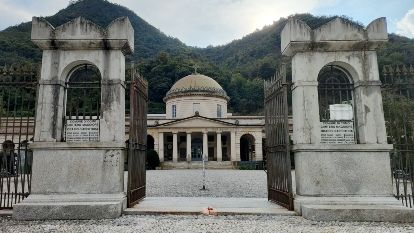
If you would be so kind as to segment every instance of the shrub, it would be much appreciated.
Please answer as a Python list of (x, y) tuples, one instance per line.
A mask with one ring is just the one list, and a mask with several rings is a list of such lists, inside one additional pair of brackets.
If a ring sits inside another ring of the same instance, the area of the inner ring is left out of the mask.
[(148, 169), (154, 169), (160, 165), (160, 162), (158, 154), (155, 150), (147, 150), (146, 158), (147, 160), (147, 165)]

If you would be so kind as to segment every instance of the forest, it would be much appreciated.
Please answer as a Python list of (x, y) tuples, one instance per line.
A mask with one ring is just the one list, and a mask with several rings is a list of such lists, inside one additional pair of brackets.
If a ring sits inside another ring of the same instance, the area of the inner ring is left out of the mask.
[[(298, 14), (277, 20), (273, 24), (257, 30), (242, 38), (220, 46), (210, 46), (206, 48), (200, 48), (187, 46), (178, 39), (169, 36), (152, 26), (127, 8), (104, 0), (80, 0), (71, 1), (67, 8), (61, 10), (53, 16), (44, 17), (56, 27), (80, 15), (104, 27), (117, 17), (128, 16), (135, 31), (135, 53), (127, 57), (127, 64), (133, 63), (138, 67), (139, 71), (149, 82), (149, 95), (150, 99), (149, 108), (149, 113), (163, 113), (165, 107), (162, 99), (171, 86), (179, 79), (194, 72), (195, 67), (198, 67), (198, 72), (213, 78), (225, 89), (230, 97), (229, 111), (237, 115), (255, 115), (263, 113), (263, 80), (268, 79), (273, 76), (277, 68), (283, 62), (280, 51), (280, 33), (289, 18), (295, 18), (304, 21), (312, 28), (316, 28), (328, 22), (336, 17), (341, 17), (353, 24), (363, 28), (363, 25), (345, 16), (314, 16), (310, 14)], [(41, 60), (41, 52), (30, 40), (31, 22), (26, 22), (6, 29), (0, 32), (0, 65), (23, 64), (39, 64)], [(380, 66), (389, 65), (414, 64), (414, 40), (390, 33), (388, 43), (378, 51), (378, 61)]]

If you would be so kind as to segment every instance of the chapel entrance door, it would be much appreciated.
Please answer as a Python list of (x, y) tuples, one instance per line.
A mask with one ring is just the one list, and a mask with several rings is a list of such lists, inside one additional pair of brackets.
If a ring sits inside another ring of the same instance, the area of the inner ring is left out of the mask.
[(191, 149), (192, 161), (202, 161), (202, 153), (203, 155), (202, 149), (203, 147), (202, 140), (198, 138), (193, 140), (192, 139), (191, 145)]
[(265, 95), (265, 122), (266, 144), (266, 153), (267, 157), (266, 166), (267, 172), (268, 200), (274, 202), (287, 208), (293, 211), (293, 198), (291, 174), (290, 148), (288, 114), (288, 101), (287, 97), (290, 85), (286, 81), (286, 68), (283, 64), (279, 70), (270, 81), (265, 81), (264, 89)]
[(130, 127), (129, 132), (128, 155), (128, 176), (127, 197), (128, 207), (132, 207), (145, 197), (146, 193), (146, 162), (147, 140), (147, 115), (148, 93), (148, 83), (137, 73), (133, 73), (130, 88)]

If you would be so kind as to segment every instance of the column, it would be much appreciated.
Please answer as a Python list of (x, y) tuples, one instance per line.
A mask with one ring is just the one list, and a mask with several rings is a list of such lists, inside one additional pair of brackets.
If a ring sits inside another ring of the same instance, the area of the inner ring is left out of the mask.
[(263, 157), (262, 138), (262, 132), (257, 132), (255, 135), (255, 161), (263, 161)]
[(158, 153), (160, 161), (160, 162), (164, 162), (164, 137), (163, 132), (160, 132), (158, 135)]
[(177, 141), (177, 132), (173, 132), (173, 162), (177, 162), (178, 160)]
[(231, 146), (230, 144), (231, 150), (231, 157), (230, 155), (231, 161), (237, 161), (236, 158), (236, 135), (235, 131), (231, 131)]
[(217, 132), (217, 140), (216, 138), (217, 144), (217, 161), (220, 162), (222, 161), (222, 145), (221, 136), (221, 132), (219, 132), (221, 131)]
[(207, 131), (203, 132), (203, 157), (205, 161), (208, 161), (208, 141), (207, 132), (205, 132)]
[(186, 150), (187, 156), (187, 162), (191, 162), (191, 155), (192, 157), (191, 152), (191, 132), (188, 132), (187, 135), (187, 146)]

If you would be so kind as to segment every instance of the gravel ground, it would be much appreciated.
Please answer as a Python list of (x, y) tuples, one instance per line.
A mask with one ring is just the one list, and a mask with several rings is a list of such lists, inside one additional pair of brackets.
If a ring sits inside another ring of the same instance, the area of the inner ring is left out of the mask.
[(4, 217), (0, 219), (0, 232), (86, 232), (191, 232), (275, 232), (371, 232), (414, 232), (414, 224), (368, 223), (360, 223), (352, 222), (348, 223), (334, 222), (317, 222), (309, 221), (297, 216), (192, 216), (165, 216), (124, 216), (120, 218), (112, 220), (65, 221), (47, 221), (25, 222), (17, 222)]
[(209, 197), (249, 197), (267, 198), (266, 177), (266, 173), (262, 170), (206, 170), (206, 191), (201, 190), (203, 183), (203, 175), (202, 170), (153, 170), (147, 172), (147, 197), (196, 197), (200, 196)]
[[(8, 217), (0, 217), (0, 232), (110, 232), (238, 232), (348, 232), (414, 232), (414, 224), (368, 223), (351, 222), (347, 223), (339, 222), (318, 222), (310, 221), (298, 216), (181, 216), (167, 215), (153, 216), (127, 215), (117, 219), (103, 220), (71, 221), (15, 221)], [(147, 171), (147, 196), (180, 197), (186, 196), (233, 197), (266, 197), (266, 173), (262, 171), (216, 170), (206, 170), (206, 181), (207, 191), (200, 191), (202, 184), (202, 170), (162, 170), (160, 171)]]

